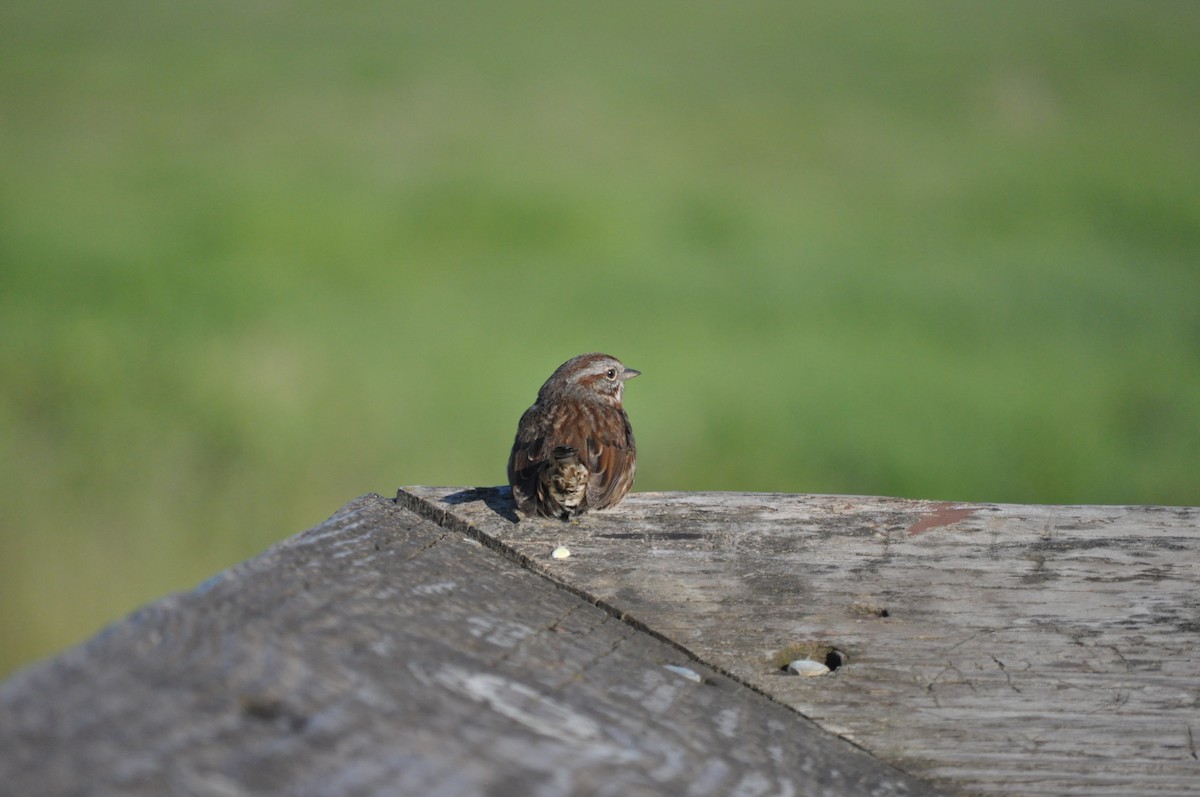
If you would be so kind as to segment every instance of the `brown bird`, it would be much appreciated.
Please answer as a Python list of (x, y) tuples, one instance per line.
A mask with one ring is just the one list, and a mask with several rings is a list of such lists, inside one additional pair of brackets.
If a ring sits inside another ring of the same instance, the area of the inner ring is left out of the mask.
[(536, 514), (565, 520), (619, 503), (632, 487), (636, 466), (636, 445), (631, 425), (622, 405), (625, 382), (641, 374), (610, 355), (596, 353), (577, 356), (561, 365), (540, 388), (537, 399), (521, 418), (506, 470), (518, 509), (527, 516)]

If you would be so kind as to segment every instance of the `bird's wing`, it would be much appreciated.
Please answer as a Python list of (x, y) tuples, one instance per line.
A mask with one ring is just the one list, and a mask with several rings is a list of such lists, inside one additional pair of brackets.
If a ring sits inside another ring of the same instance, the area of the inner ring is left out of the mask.
[(534, 422), (536, 407), (531, 407), (522, 417), (509, 459), (507, 469), (508, 480), (513, 490), (514, 499), (519, 509), (526, 514), (532, 513), (535, 508), (538, 472), (547, 452), (545, 436), (542, 430)]
[(621, 423), (616, 427), (621, 430), (616, 437), (599, 427), (580, 449), (581, 455), (586, 454), (585, 461), (591, 474), (586, 494), (587, 503), (590, 508), (602, 509), (621, 499), (632, 483), (636, 450), (632, 430), (627, 418), (621, 413)]

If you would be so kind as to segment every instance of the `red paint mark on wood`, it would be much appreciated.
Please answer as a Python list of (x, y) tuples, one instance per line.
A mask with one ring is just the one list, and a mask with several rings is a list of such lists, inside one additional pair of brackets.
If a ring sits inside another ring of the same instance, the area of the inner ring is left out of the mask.
[(978, 511), (978, 507), (972, 508), (955, 507), (952, 502), (944, 502), (935, 505), (932, 513), (922, 518), (907, 529), (907, 534), (912, 536), (934, 528), (951, 525), (972, 515)]

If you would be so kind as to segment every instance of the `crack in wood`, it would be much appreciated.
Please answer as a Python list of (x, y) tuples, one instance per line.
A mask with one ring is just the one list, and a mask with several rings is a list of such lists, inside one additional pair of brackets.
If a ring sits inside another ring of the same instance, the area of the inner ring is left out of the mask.
[(589, 671), (613, 654), (628, 640), (639, 633), (634, 627), (627, 627), (619, 638), (613, 641), (608, 649), (595, 656), (566, 677), (559, 683), (552, 687), (552, 691), (559, 691), (583, 676)]
[(1104, 647), (1112, 651), (1125, 667), (1126, 671), (1131, 673), (1135, 670), (1131, 664), (1120, 651), (1116, 645), (1105, 645)]
[(510, 659), (519, 654), (523, 654), (525, 648), (535, 642), (540, 642), (544, 636), (560, 628), (561, 624), (580, 608), (578, 605), (571, 605), (550, 623), (535, 629), (533, 633), (521, 638), (510, 648), (506, 650), (488, 662), (488, 666), (494, 669), (498, 668)]
[(429, 542), (423, 545), (405, 557), (405, 561), (410, 561), (415, 559), (444, 540), (450, 535), (450, 531), (445, 531)]
[(994, 655), (989, 654), (990, 658), (994, 661), (1004, 675), (1008, 686), (1012, 690), (1017, 693), (1021, 693), (1023, 691), (1013, 683), (1011, 675), (1008, 670), (1003, 661), (1002, 661)]

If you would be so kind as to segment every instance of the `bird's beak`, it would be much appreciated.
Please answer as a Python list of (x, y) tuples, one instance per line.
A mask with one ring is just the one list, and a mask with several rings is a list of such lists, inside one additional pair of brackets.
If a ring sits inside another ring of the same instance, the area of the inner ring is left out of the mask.
[(621, 381), (626, 381), (635, 377), (639, 376), (641, 372), (637, 370), (629, 368), (626, 368), (620, 377)]

